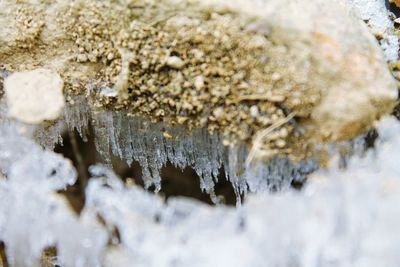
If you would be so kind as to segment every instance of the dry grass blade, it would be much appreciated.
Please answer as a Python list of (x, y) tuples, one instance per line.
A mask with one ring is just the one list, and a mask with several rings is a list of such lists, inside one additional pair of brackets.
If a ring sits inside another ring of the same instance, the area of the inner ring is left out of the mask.
[(251, 149), (249, 154), (246, 160), (246, 165), (245, 163), (246, 168), (249, 167), (252, 162), (260, 149), (263, 141), (268, 135), (278, 128), (290, 121), (296, 114), (297, 113), (293, 112), (288, 115), (288, 116), (281, 120), (275, 123), (269, 127), (263, 130), (257, 132)]

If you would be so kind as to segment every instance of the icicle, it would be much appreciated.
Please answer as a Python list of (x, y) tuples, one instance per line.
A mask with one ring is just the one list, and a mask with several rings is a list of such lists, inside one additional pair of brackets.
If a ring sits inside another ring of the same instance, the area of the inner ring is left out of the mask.
[(97, 150), (102, 157), (105, 162), (108, 166), (112, 166), (111, 160), (110, 149), (110, 138), (108, 135), (110, 129), (108, 128), (113, 125), (109, 121), (112, 120), (110, 113), (106, 112), (93, 112), (92, 117), (93, 128), (95, 141), (95, 145)]
[(62, 144), (63, 140), (62, 135), (65, 129), (65, 125), (63, 121), (59, 120), (54, 123), (46, 123), (37, 127), (35, 131), (35, 138), (36, 142), (45, 148), (50, 150), (54, 150), (56, 144)]
[(7, 104), (5, 99), (4, 97), (0, 99), (0, 122), (3, 126), (8, 120), (8, 117)]
[(126, 162), (129, 166), (132, 164), (133, 160), (132, 136), (132, 132), (131, 128), (130, 119), (126, 113), (121, 111), (118, 116), (114, 116), (114, 126), (113, 126), (116, 131), (116, 149), (119, 157)]
[(71, 103), (66, 106), (64, 113), (64, 119), (70, 131), (76, 129), (84, 141), (86, 142), (89, 134), (89, 123), (91, 115), (90, 106), (86, 97), (84, 96), (77, 96), (73, 97)]
[(236, 202), (239, 206), (241, 202), (241, 194), (246, 194), (247, 190), (246, 178), (244, 171), (244, 166), (245, 160), (247, 156), (247, 147), (244, 145), (238, 145), (233, 147), (227, 147), (227, 155), (225, 159), (225, 165), (224, 163), (226, 174), (226, 178), (231, 182), (235, 192), (236, 196)]
[(140, 164), (145, 187), (149, 188), (154, 185), (157, 192), (161, 189), (161, 169), (168, 161), (178, 168), (192, 167), (200, 177), (200, 185), (202, 190), (210, 195), (214, 202), (218, 202), (218, 198), (214, 192), (214, 187), (217, 182), (220, 169), (224, 166), (227, 180), (231, 182), (237, 197), (237, 203), (240, 203), (241, 195), (246, 194), (247, 190), (259, 192), (273, 188), (285, 189), (293, 179), (300, 179), (296, 176), (304, 177), (308, 172), (303, 172), (298, 166), (307, 166), (303, 162), (296, 167), (286, 159), (274, 159), (267, 163), (262, 163), (254, 169), (246, 168), (244, 163), (248, 153), (246, 144), (238, 144), (234, 147), (225, 147), (222, 143), (222, 139), (217, 133), (211, 134), (205, 129), (196, 129), (191, 132), (180, 126), (168, 127), (163, 123), (152, 123), (145, 118), (128, 115), (126, 111), (108, 111), (91, 108), (92, 104), (84, 96), (72, 97), (71, 104), (67, 105), (64, 114), (64, 119), (49, 126), (42, 126), (37, 132), (37, 140), (46, 147), (53, 148), (54, 144), (61, 141), (64, 122), (70, 130), (76, 129), (85, 141), (89, 132), (89, 121), (93, 129), (96, 148), (106, 164), (111, 167), (111, 153), (125, 161), (130, 166), (134, 160)]
[(289, 159), (277, 157), (275, 157), (267, 162), (259, 162), (254, 165), (251, 165), (246, 168), (246, 183), (248, 184), (250, 192), (263, 192), (273, 190), (280, 190), (280, 191), (288, 189), (293, 181), (303, 182), (308, 175), (318, 169), (318, 165), (316, 161), (311, 160), (307, 161), (301, 161), (297, 163), (292, 163)]

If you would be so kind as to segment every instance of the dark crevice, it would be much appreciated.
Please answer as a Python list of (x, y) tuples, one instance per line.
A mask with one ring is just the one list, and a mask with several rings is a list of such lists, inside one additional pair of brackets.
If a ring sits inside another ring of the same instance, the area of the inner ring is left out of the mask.
[[(201, 191), (200, 184), (200, 179), (194, 170), (188, 167), (182, 170), (168, 163), (162, 170), (162, 188), (160, 193), (163, 194), (167, 198), (177, 196), (191, 197), (212, 205), (210, 197), (207, 193)], [(224, 172), (222, 168), (218, 177), (218, 181), (214, 188), (216, 196), (221, 200), (221, 204), (232, 205), (236, 205), (236, 198), (232, 184), (226, 180)]]
[(292, 180), (291, 185), (292, 188), (296, 190), (302, 190), (304, 186), (306, 183), (306, 179), (302, 180)]
[(400, 103), (398, 104), (397, 104), (392, 113), (393, 117), (394, 115), (399, 121), (400, 119)]
[[(89, 166), (103, 162), (95, 147), (94, 141), (91, 134), (85, 143), (75, 130), (74, 132), (65, 133), (63, 137), (64, 141), (62, 145), (57, 145), (54, 151), (70, 159), (78, 172), (78, 180), (76, 184), (68, 187), (65, 191), (58, 192), (66, 196), (74, 210), (79, 214), (84, 206), (85, 200), (84, 190), (86, 186), (89, 175), (88, 170)], [(201, 191), (200, 186), (200, 178), (192, 168), (188, 167), (182, 170), (174, 166), (168, 162), (161, 170), (162, 186), (161, 190), (158, 194), (162, 196), (166, 199), (179, 196), (193, 198), (208, 204), (212, 205), (212, 201), (207, 193)], [(130, 166), (124, 161), (112, 155), (112, 163), (114, 172), (126, 183), (133, 183), (139, 186), (144, 187), (141, 168), (138, 162), (133, 162)], [(235, 205), (236, 201), (236, 197), (231, 183), (226, 180), (223, 168), (221, 168), (219, 177), (215, 187), (215, 192), (222, 204), (231, 205)], [(150, 188), (149, 191), (154, 191), (154, 188)]]
[(369, 130), (364, 139), (365, 143), (365, 149), (369, 149), (374, 147), (375, 145), (376, 140), (378, 139), (379, 135), (378, 131), (374, 128), (373, 128)]
[(395, 4), (390, 2), (389, 0), (385, 0), (385, 4), (387, 9), (393, 13), (396, 17), (400, 17), (400, 8), (395, 5)]
[(68, 200), (74, 210), (79, 214), (83, 207), (85, 202), (85, 197), (84, 190), (86, 186), (87, 182), (87, 177), (89, 177), (88, 167), (96, 163), (101, 161), (101, 159), (94, 147), (95, 147), (93, 140), (88, 140), (88, 142), (84, 142), (77, 132), (76, 131), (72, 132), (68, 132), (63, 135), (63, 144), (58, 144), (54, 151), (61, 154), (65, 157), (71, 160), (74, 166), (78, 172), (78, 178), (77, 183), (71, 186), (68, 186), (66, 190), (58, 192), (64, 195)]
[[(158, 194), (164, 197), (166, 200), (171, 197), (179, 197), (177, 196), (192, 198), (196, 199), (208, 204), (213, 204), (209, 195), (201, 190), (200, 185), (200, 179), (196, 172), (192, 168), (188, 167), (182, 170), (179, 168), (174, 166), (169, 162), (161, 170), (161, 190)], [(144, 188), (144, 183), (142, 177), (142, 173), (141, 168), (138, 162), (133, 162), (130, 168), (127, 163), (117, 157), (113, 156), (112, 159), (113, 168), (117, 175), (123, 179), (127, 183), (134, 183)], [(219, 177), (214, 189), (217, 196), (221, 198), (223, 204), (231, 205), (235, 205), (236, 198), (234, 192), (234, 190), (230, 182), (226, 181), (223, 169), (221, 169)], [(148, 188), (151, 192), (155, 190), (154, 186)]]

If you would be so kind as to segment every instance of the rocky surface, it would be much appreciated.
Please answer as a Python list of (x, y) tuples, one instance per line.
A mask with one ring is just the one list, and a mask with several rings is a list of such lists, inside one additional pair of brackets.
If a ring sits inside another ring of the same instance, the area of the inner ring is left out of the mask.
[(391, 110), (397, 95), (395, 85), (376, 41), (362, 22), (352, 15), (345, 2), (307, 1), (200, 1), (193, 2), (165, 0), (148, 3), (134, 1), (116, 2), (109, 1), (99, 2), (43, 2), (39, 5), (27, 0), (16, 5), (13, 1), (1, 1), (1, 22), (2, 27), (0, 53), (3, 68), (11, 72), (42, 67), (50, 68), (60, 73), (64, 80), (66, 95), (83, 94), (91, 96), (91, 103), (104, 109), (125, 109), (132, 115), (144, 116), (153, 121), (162, 121), (172, 125), (177, 124), (192, 128), (205, 128), (222, 133), (227, 145), (240, 141), (251, 143), (256, 132), (280, 123), (291, 113), (295, 114), (295, 120), (307, 133), (300, 136), (293, 123), (283, 124), (272, 137), (267, 135), (261, 146), (271, 154), (294, 155), (297, 150), (300, 159), (305, 157), (307, 144), (352, 138), (370, 127), (375, 119)]

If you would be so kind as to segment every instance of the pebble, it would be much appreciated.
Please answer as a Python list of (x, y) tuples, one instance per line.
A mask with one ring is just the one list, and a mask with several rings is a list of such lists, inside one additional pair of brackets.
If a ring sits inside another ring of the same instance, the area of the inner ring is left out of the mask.
[(286, 146), (286, 142), (284, 141), (285, 140), (279, 139), (275, 142), (275, 145), (279, 148), (284, 148)]
[(114, 54), (113, 53), (109, 53), (107, 56), (107, 59), (111, 61), (113, 58), (114, 60)]
[(254, 118), (258, 117), (259, 115), (259, 110), (257, 106), (255, 105), (254, 105), (250, 107), (250, 115)]
[(224, 112), (225, 113), (223, 108), (222, 107), (218, 107), (213, 110), (213, 114), (216, 119), (220, 119), (224, 116)]
[(82, 63), (87, 62), (88, 58), (85, 54), (79, 54), (77, 57), (77, 61)]
[(194, 83), (194, 87), (198, 90), (199, 90), (203, 89), (205, 85), (204, 78), (203, 76), (197, 76), (195, 79)]
[(185, 66), (185, 62), (180, 58), (176, 56), (170, 56), (167, 60), (166, 64), (170, 67), (176, 69), (180, 70), (181, 69)]

